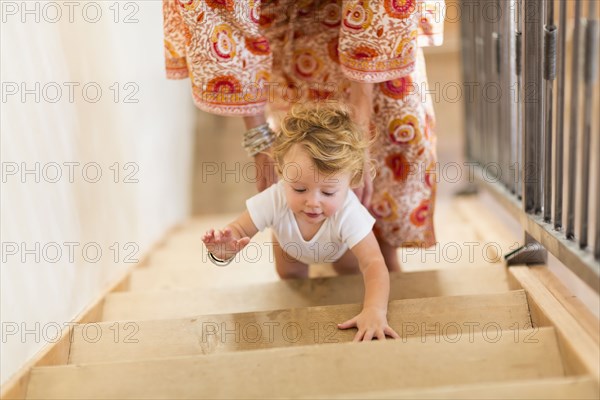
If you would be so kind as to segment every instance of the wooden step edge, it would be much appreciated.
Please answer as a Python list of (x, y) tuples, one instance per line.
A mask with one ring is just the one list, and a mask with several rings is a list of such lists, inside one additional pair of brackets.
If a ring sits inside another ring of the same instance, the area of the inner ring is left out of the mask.
[(598, 345), (580, 324), (576, 315), (572, 315), (555, 296), (560, 296), (559, 293), (552, 294), (533, 271), (528, 266), (515, 266), (509, 268), (509, 273), (521, 286), (526, 292), (533, 324), (537, 327), (555, 327), (559, 346), (561, 351), (564, 367), (567, 374), (572, 375), (589, 375), (600, 384), (600, 349)]
[[(344, 304), (340, 305), (297, 308), (270, 311), (207, 315), (200, 315), (189, 318), (94, 323), (93, 326), (79, 325), (74, 328), (69, 364), (91, 363), (122, 360), (140, 360), (148, 358), (158, 358), (182, 355), (200, 355), (321, 344), (334, 344), (352, 341), (357, 329), (338, 330), (336, 324), (351, 318), (361, 310), (361, 304)], [(409, 299), (390, 301), (388, 307), (388, 323), (402, 338), (436, 336), (443, 340), (455, 340), (457, 336), (470, 334), (491, 328), (502, 330), (520, 329), (526, 330), (532, 327), (524, 289), (502, 293), (479, 295), (447, 296), (435, 298)], [(293, 332), (301, 332), (295, 340), (289, 340), (286, 327), (293, 326)], [(97, 340), (86, 340), (86, 330), (90, 327)], [(172, 332), (179, 332), (175, 337)]]
[[(137, 362), (121, 362), (36, 368), (33, 372), (27, 398), (107, 398), (120, 399), (125, 395), (138, 398), (148, 397), (179, 398), (251, 397), (313, 396), (370, 391), (380, 387), (389, 390), (404, 387), (419, 387), (446, 386), (458, 381), (453, 376), (460, 377), (459, 382), (466, 384), (481, 382), (560, 377), (564, 376), (554, 328), (547, 327), (538, 329), (536, 341), (513, 340), (512, 332), (501, 336), (499, 341), (490, 341), (477, 334), (474, 339), (463, 336), (459, 342), (451, 343), (428, 341), (424, 343), (418, 338), (401, 345), (395, 341), (360, 343), (343, 343), (338, 346), (324, 346), (316, 345), (299, 348), (269, 349), (257, 351), (206, 356), (181, 357)], [(387, 358), (399, 364), (407, 360), (402, 370), (409, 373), (398, 378), (383, 359)], [(431, 369), (437, 359), (442, 372), (438, 373), (433, 383), (428, 375), (419, 372)], [(336, 366), (347, 372), (336, 380)], [(410, 363), (421, 360), (419, 369), (410, 368)], [(456, 360), (460, 368), (451, 365)], [(365, 376), (371, 370), (374, 376)]]
[[(496, 399), (500, 400), (509, 399), (519, 400), (524, 399), (554, 399), (558, 400), (569, 399), (576, 399), (597, 400), (600, 396), (600, 389), (595, 380), (588, 376), (570, 376), (558, 378), (547, 378), (532, 380), (482, 383), (462, 385), (444, 386), (435, 388), (395, 390), (346, 394), (337, 396), (329, 396), (330, 399), (367, 399), (450, 399)], [(303, 399), (312, 399), (318, 397), (299, 397)]]
[[(107, 297), (102, 317), (102, 321), (145, 320), (179, 318), (189, 317), (194, 315), (231, 313), (247, 311), (262, 311), (286, 308), (339, 304), (358, 303), (364, 301), (361, 294), (364, 289), (362, 276), (358, 275), (290, 280), (250, 284), (246, 286), (204, 289), (200, 290), (186, 289), (167, 291), (143, 291), (115, 293)], [(390, 299), (435, 297), (451, 295), (479, 294), (505, 292), (510, 290), (506, 268), (500, 264), (491, 266), (407, 272), (390, 275)], [(349, 287), (357, 288), (355, 291), (337, 291)], [(252, 301), (247, 302), (248, 295)]]
[[(301, 307), (279, 308), (261, 311), (247, 311), (230, 313), (212, 314), (198, 314), (187, 317), (181, 317), (165, 319), (147, 320), (124, 320), (120, 322), (129, 322), (166, 323), (194, 318), (212, 317), (217, 318), (225, 316), (240, 316), (283, 312), (288, 311), (292, 312), (294, 311), (307, 309), (332, 309), (338, 307), (360, 307), (362, 303), (343, 303), (345, 304), (321, 305)], [(508, 299), (516, 299), (526, 295), (526, 291), (521, 288), (501, 292), (482, 294), (472, 294), (446, 295), (434, 297), (395, 299), (388, 302), (388, 310), (390, 305), (404, 303), (417, 303), (421, 301), (444, 301), (444, 299), (464, 299), (488, 297), (505, 297)], [(89, 321), (101, 327), (113, 325), (116, 321)], [(90, 322), (83, 322), (74, 326), (77, 327)], [(477, 303), (472, 308), (478, 308)]]
[[(530, 269), (544, 285), (563, 306), (580, 324), (582, 327), (599, 346), (600, 344), (600, 321), (586, 306), (578, 297), (572, 294), (569, 290), (551, 270), (546, 266), (530, 266)], [(598, 302), (600, 302), (600, 298), (597, 298)]]
[[(484, 273), (495, 274), (507, 269), (504, 265), (494, 264), (493, 265), (479, 266), (470, 265), (453, 268), (439, 269), (434, 268), (428, 269), (410, 271), (394, 272), (390, 272), (390, 280), (398, 279), (401, 276), (416, 276), (430, 274), (467, 274), (474, 271)], [(326, 282), (336, 280), (358, 281), (363, 282), (363, 278), (361, 274), (355, 274), (353, 275), (341, 275), (312, 278), (291, 279), (266, 282), (253, 283), (243, 286), (258, 289), (268, 288), (270, 286), (290, 285), (301, 286), (308, 283), (311, 284), (317, 282)], [(198, 289), (194, 288), (190, 289), (185, 288), (181, 289), (167, 290), (163, 291), (161, 290), (137, 291), (133, 292), (129, 291), (123, 291), (111, 293), (111, 297), (126, 297), (138, 295), (149, 294), (182, 293), (197, 293)], [(239, 287), (228, 287), (224, 290), (232, 290), (239, 289)], [(204, 291), (213, 290), (220, 291), (220, 288), (208, 288)], [(153, 273), (148, 270), (142, 269), (147, 273)], [(507, 282), (509, 277), (506, 276)], [(520, 287), (515, 288), (520, 290)]]
[[(475, 334), (467, 334), (446, 340), (441, 340), (440, 336), (435, 337), (431, 335), (408, 337), (397, 339), (388, 338), (384, 341), (373, 340), (369, 342), (348, 342), (336, 343), (331, 346), (323, 346), (323, 344), (309, 344), (299, 347), (281, 347), (267, 348), (248, 351), (228, 352), (223, 353), (180, 355), (165, 357), (151, 357), (143, 359), (129, 360), (121, 360), (40, 366), (34, 368), (39, 371), (62, 368), (75, 370), (81, 368), (111, 365), (126, 365), (159, 364), (164, 361), (202, 361), (202, 363), (209, 363), (216, 359), (227, 358), (232, 360), (243, 359), (248, 356), (265, 355), (269, 356), (276, 355), (281, 355), (283, 360), (288, 355), (303, 353), (335, 353), (344, 354), (362, 346), (382, 345), (382, 342), (393, 347), (394, 343), (405, 347), (437, 345), (446, 346), (451, 346), (462, 343), (476, 344), (493, 344), (505, 342), (519, 345), (538, 344), (542, 341), (557, 345), (556, 330), (552, 327), (546, 327), (539, 327), (534, 330), (529, 329), (516, 331), (511, 329), (503, 329), (493, 332), (475, 331)], [(561, 371), (564, 371), (561, 364)]]
[[(175, 267), (158, 267), (152, 266), (139, 269), (133, 271), (130, 280), (129, 293), (152, 292), (164, 292), (194, 290), (204, 290), (208, 289), (217, 282), (227, 288), (232, 288), (251, 285), (276, 284), (280, 281), (273, 268), (273, 274), (269, 276), (265, 274), (257, 275), (248, 270), (238, 270), (236, 277), (244, 276), (248, 280), (229, 282), (233, 274), (229, 271), (222, 271), (221, 275), (215, 274), (204, 266), (184, 266), (179, 265)], [(308, 279), (331, 279), (340, 277), (334, 270), (331, 264), (316, 264), (310, 266)], [(415, 274), (433, 271), (439, 271), (443, 269), (463, 270), (474, 268), (472, 264), (463, 263), (463, 264), (453, 264), (444, 269), (433, 265), (425, 269), (404, 271), (403, 274)], [(213, 279), (202, 280), (201, 277), (208, 274)], [(498, 265), (492, 265), (478, 268), (498, 267)], [(391, 272), (392, 278), (399, 273)], [(358, 275), (356, 279), (360, 280), (362, 276)]]
[(131, 264), (101, 291), (100, 295), (78, 314), (62, 332), (60, 337), (55, 343), (49, 343), (42, 348), (0, 387), (0, 399), (25, 399), (31, 370), (35, 367), (67, 364), (70, 350), (70, 338), (73, 323), (77, 324), (101, 321), (101, 318), (105, 300), (108, 295), (129, 290), (131, 275), (133, 271), (147, 264), (151, 254), (158, 248), (165, 245), (168, 236), (182, 229), (185, 224), (176, 224), (166, 230), (166, 234), (152, 244), (149, 248), (140, 258), (138, 263)]

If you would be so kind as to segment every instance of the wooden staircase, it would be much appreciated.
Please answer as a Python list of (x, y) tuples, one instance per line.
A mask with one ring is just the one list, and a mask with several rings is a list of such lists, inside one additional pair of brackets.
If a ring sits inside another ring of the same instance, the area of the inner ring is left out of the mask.
[(269, 234), (260, 234), (256, 241), (264, 252), (260, 263), (249, 257), (224, 269), (211, 265), (203, 255), (198, 234), (208, 226), (221, 225), (228, 220), (222, 217), (191, 222), (170, 235), (164, 245), (152, 253), (146, 263), (132, 271), (127, 290), (106, 295), (93, 322), (73, 327), (63, 362), (31, 368), (24, 393), (27, 399), (224, 398), (480, 398), (599, 399), (600, 378), (597, 319), (574, 305), (573, 300), (546, 286), (540, 276), (547, 274), (546, 268), (515, 267), (508, 270), (501, 264), (455, 264), (440, 269), (416, 270), (391, 275), (391, 295), (387, 320), (402, 339), (351, 344), (355, 330), (340, 331), (335, 326), (358, 313), (363, 294), (362, 276), (333, 276), (326, 266), (316, 267), (307, 280), (279, 281), (267, 256)]

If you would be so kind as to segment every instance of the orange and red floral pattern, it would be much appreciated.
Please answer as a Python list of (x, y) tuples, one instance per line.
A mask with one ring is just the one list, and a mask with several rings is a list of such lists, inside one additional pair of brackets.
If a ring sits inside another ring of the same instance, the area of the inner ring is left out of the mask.
[(270, 49), (268, 40), (263, 36), (259, 37), (253, 38), (246, 37), (245, 40), (246, 47), (252, 54), (257, 55), (263, 55), (268, 56), (270, 53)]
[(390, 140), (394, 143), (401, 145), (414, 145), (420, 143), (421, 139), (421, 135), (419, 125), (419, 121), (415, 115), (407, 115), (401, 118), (393, 119), (389, 125), (388, 130), (390, 136)]
[(413, 210), (410, 216), (410, 220), (413, 225), (417, 226), (421, 226), (426, 223), (429, 216), (430, 210), (430, 199), (425, 199), (421, 201), (418, 207)]
[(294, 72), (302, 79), (310, 80), (314, 79), (323, 66), (323, 62), (317, 54), (313, 50), (306, 48), (300, 49), (294, 52), (293, 59)]
[(373, 202), (371, 208), (372, 214), (378, 219), (386, 221), (395, 221), (398, 217), (398, 206), (392, 197), (388, 192), (385, 192), (381, 195), (376, 197)]
[(396, 154), (391, 154), (386, 157), (385, 164), (391, 171), (395, 180), (401, 182), (406, 181), (409, 175), (415, 172), (411, 170), (412, 166), (403, 154), (399, 153), (394, 153)]
[(216, 27), (215, 28), (211, 36), (211, 50), (213, 50), (213, 54), (219, 59), (224, 61), (228, 61), (233, 58), (236, 54), (236, 44), (233, 38), (232, 30), (228, 25), (223, 24)]
[(412, 80), (409, 75), (407, 76), (392, 80), (383, 82), (379, 84), (381, 92), (386, 96), (398, 100), (404, 99), (406, 95), (414, 89)]
[(384, 6), (386, 13), (393, 18), (405, 19), (410, 17), (416, 13), (417, 0), (384, 0)]
[(206, 4), (210, 7), (216, 9), (221, 9), (229, 12), (233, 12), (234, 10), (234, 0), (206, 0)]
[(363, 31), (369, 27), (373, 18), (373, 12), (369, 5), (369, 1), (358, 1), (356, 2), (352, 2), (343, 10), (344, 17), (343, 24), (344, 28), (355, 33)]

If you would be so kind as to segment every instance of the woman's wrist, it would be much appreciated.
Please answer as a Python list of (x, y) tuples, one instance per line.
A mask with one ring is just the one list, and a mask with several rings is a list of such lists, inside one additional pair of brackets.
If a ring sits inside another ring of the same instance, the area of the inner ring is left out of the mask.
[(243, 117), (244, 122), (246, 130), (252, 129), (264, 124), (267, 122), (264, 114), (259, 114), (261, 115), (247, 116)]
[(260, 115), (256, 116), (252, 116), (244, 117), (244, 122), (246, 126), (246, 130), (243, 136), (242, 146), (246, 151), (249, 157), (253, 157), (260, 153), (265, 151), (270, 148), (275, 139), (275, 134), (266, 121), (264, 115)]
[(374, 85), (370, 83), (351, 81), (350, 86), (350, 95), (349, 100), (356, 111), (355, 120), (365, 132), (369, 133), (371, 115), (373, 106), (372, 102)]
[(250, 158), (269, 149), (275, 140), (275, 134), (268, 124), (264, 122), (264, 124), (248, 130), (244, 134), (242, 145)]

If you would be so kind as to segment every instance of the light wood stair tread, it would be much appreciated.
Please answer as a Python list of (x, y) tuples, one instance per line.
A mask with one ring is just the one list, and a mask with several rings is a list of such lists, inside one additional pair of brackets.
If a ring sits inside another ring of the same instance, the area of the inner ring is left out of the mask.
[[(214, 287), (237, 287), (270, 282), (276, 282), (280, 280), (274, 267), (270, 265), (253, 265), (249, 263), (239, 264), (233, 263), (226, 267), (222, 268), (217, 267), (211, 263), (207, 264), (186, 261), (166, 264), (153, 264), (147, 267), (139, 268), (133, 271), (130, 280), (129, 291), (151, 291), (196, 289)], [(420, 270), (431, 270), (461, 268), (473, 268), (472, 264), (454, 258), (457, 253), (453, 253), (447, 261), (435, 262), (436, 257), (433, 253), (429, 255), (429, 261), (430, 268), (420, 266)], [(312, 265), (308, 275), (314, 277), (318, 266)], [(483, 268), (489, 267), (484, 263), (481, 262), (474, 264)], [(461, 257), (466, 258), (470, 257), (466, 250)], [(411, 253), (406, 256), (406, 259), (417, 256)], [(407, 273), (417, 272), (419, 271), (407, 271)]]
[(176, 267), (163, 266), (159, 267), (139, 268), (131, 273), (129, 291), (147, 291), (176, 290), (213, 287), (237, 287), (268, 282), (275, 282), (279, 280), (275, 268), (271, 266), (263, 266), (262, 271), (246, 266), (231, 265), (226, 268), (218, 268), (213, 265), (187, 264), (178, 263)]
[[(123, 292), (110, 294), (106, 297), (102, 319), (104, 321), (180, 318), (198, 315), (259, 311), (327, 305), (362, 303), (364, 287), (362, 275), (340, 277), (281, 281), (230, 288), (159, 292)], [(499, 266), (474, 267), (390, 274), (390, 300), (474, 294), (498, 293), (508, 291), (509, 287), (505, 267)]]
[[(361, 304), (303, 308), (262, 312), (201, 316), (184, 319), (149, 321), (109, 322), (76, 326), (73, 333), (69, 359), (72, 364), (126, 360), (130, 361), (151, 358), (208, 354), (253, 349), (308, 345), (320, 343), (352, 342), (356, 329), (340, 330), (335, 325), (351, 318), (360, 312)], [(388, 323), (403, 337), (418, 337), (428, 334), (446, 335), (450, 338), (483, 329), (525, 329), (531, 326), (527, 301), (524, 290), (496, 294), (441, 297), (399, 300), (390, 302), (388, 309)]]
[[(587, 399), (591, 400), (600, 398), (600, 391), (594, 380), (588, 377), (574, 376), (506, 382), (447, 386), (434, 388), (382, 391), (354, 394), (346, 394), (339, 396), (329, 396), (330, 399), (383, 399), (478, 399), (496, 399), (500, 400), (511, 399), (517, 400), (528, 399), (537, 399), (541, 400), (552, 399), (560, 400), (567, 399)], [(309, 397), (302, 397), (309, 400)]]
[(455, 342), (429, 340), (424, 342), (419, 338), (362, 343), (344, 343), (328, 346), (319, 345), (153, 360), (34, 368), (31, 373), (27, 399), (101, 398), (114, 399), (151, 397), (156, 398), (270, 398), (329, 395), (415, 387), (431, 387), (449, 385), (559, 377), (564, 374), (553, 328), (541, 328), (529, 339), (522, 335), (515, 341), (514, 331), (499, 331), (493, 340), (481, 334), (463, 335)]

